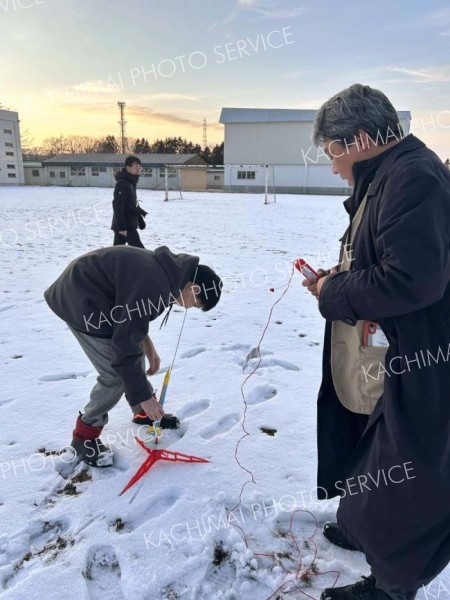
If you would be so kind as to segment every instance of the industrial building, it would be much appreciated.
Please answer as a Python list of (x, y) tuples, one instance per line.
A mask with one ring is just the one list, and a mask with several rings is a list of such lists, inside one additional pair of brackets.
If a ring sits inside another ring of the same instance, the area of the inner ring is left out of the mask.
[(20, 185), (25, 183), (20, 136), (20, 130), (18, 112), (0, 109), (0, 185)]
[[(67, 186), (114, 187), (115, 183), (114, 174), (122, 169), (126, 158), (130, 154), (111, 154), (88, 153), (84, 154), (60, 154), (39, 163), (31, 162), (25, 164), (25, 183), (29, 185), (44, 185)], [(207, 164), (202, 158), (194, 154), (133, 154), (141, 160), (143, 169), (139, 181), (139, 188), (159, 190), (172, 189), (188, 191), (205, 191), (207, 186)]]
[[(330, 160), (326, 157), (322, 150), (314, 147), (311, 140), (314, 120), (318, 111), (301, 109), (276, 109), (222, 108), (220, 121), (225, 127), (224, 161), (225, 165), (224, 178), (224, 191), (261, 192), (267, 187), (281, 193), (338, 194), (351, 194), (347, 182), (332, 173)], [(405, 135), (409, 133), (411, 114), (408, 110), (397, 113)]]

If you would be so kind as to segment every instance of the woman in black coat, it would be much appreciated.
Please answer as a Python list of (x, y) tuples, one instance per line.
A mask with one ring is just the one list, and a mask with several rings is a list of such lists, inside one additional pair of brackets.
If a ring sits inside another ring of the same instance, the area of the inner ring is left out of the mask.
[(128, 156), (125, 162), (125, 167), (115, 175), (116, 183), (114, 191), (113, 208), (113, 218), (111, 228), (115, 233), (113, 245), (121, 245), (128, 244), (132, 246), (144, 248), (138, 232), (138, 228), (143, 229), (145, 226), (144, 218), (148, 214), (138, 204), (136, 192), (136, 188), (142, 168), (141, 160), (134, 156)]

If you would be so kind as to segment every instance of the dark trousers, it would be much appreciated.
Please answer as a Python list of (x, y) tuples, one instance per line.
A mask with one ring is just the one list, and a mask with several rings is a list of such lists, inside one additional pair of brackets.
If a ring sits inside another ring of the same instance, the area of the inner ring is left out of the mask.
[(123, 245), (127, 244), (136, 247), (145, 248), (140, 238), (138, 231), (130, 228), (127, 232), (127, 236), (124, 236), (117, 232), (114, 232), (114, 239), (113, 246), (119, 245)]

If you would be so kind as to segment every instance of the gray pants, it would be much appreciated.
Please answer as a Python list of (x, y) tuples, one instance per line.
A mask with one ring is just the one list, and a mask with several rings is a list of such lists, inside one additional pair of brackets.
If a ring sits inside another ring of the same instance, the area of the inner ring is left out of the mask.
[[(84, 408), (83, 420), (86, 424), (101, 427), (105, 425), (108, 421), (108, 411), (112, 409), (119, 401), (124, 392), (124, 385), (123, 380), (111, 365), (112, 358), (111, 343), (111, 339), (94, 337), (76, 330), (69, 326), (69, 328), (79, 343), (83, 350), (98, 373), (97, 382), (93, 388), (90, 395), (90, 400)], [(132, 408), (133, 413), (136, 414), (142, 410), (140, 403)], [(145, 370), (145, 358), (142, 354), (143, 368)]]

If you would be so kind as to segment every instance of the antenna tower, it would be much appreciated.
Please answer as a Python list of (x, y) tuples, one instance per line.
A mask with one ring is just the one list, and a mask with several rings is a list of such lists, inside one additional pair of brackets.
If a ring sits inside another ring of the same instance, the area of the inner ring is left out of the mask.
[(203, 121), (203, 147), (206, 148), (207, 146), (207, 125), (206, 118), (204, 118)]
[(121, 150), (124, 155), (128, 150), (127, 145), (126, 130), (125, 111), (126, 103), (122, 101), (119, 101), (118, 104), (120, 111), (120, 119), (119, 123), (120, 127), (121, 145)]

